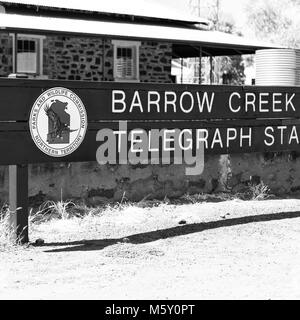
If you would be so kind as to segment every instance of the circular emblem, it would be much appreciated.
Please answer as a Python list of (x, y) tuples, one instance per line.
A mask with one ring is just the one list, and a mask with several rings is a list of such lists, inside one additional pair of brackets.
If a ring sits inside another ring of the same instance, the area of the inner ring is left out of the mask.
[(60, 87), (56, 87), (48, 90), (38, 97), (32, 108), (29, 121), (29, 125), (32, 138), (38, 148), (47, 155), (54, 157), (63, 157), (68, 155), (75, 151), (80, 145), (84, 139), (87, 128), (87, 116), (85, 108), (80, 98), (75, 93), (68, 89)]

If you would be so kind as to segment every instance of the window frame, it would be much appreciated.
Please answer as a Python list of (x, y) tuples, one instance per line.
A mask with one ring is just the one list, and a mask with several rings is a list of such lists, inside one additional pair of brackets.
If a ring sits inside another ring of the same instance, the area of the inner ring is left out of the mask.
[(12, 40), (13, 46), (12, 44), (13, 52), (13, 73), (25, 73), (23, 74), (42, 76), (43, 74), (43, 40), (46, 39), (46, 36), (37, 35), (25, 34), (19, 34), (18, 32), (17, 36), (17, 40), (22, 40), (35, 41), (37, 45), (36, 52), (36, 71), (34, 72), (19, 72), (15, 62), (16, 56), (16, 50), (17, 48), (15, 47), (16, 43), (15, 38), (15, 34), (10, 34), (11, 38), (12, 36)]
[[(140, 82), (139, 65), (139, 48), (142, 42), (138, 41), (116, 40), (112, 40), (113, 50), (113, 73), (114, 81), (125, 82)], [(133, 50), (133, 55), (134, 73), (132, 77), (125, 78), (121, 77), (118, 77), (117, 70), (117, 52), (119, 48), (129, 48)]]

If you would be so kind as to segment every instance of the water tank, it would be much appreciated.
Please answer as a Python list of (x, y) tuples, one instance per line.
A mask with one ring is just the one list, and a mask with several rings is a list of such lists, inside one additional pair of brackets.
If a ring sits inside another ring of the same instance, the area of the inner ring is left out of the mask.
[(256, 50), (256, 85), (287, 86), (293, 86), (300, 85), (300, 50), (292, 49), (267, 49), (263, 50)]

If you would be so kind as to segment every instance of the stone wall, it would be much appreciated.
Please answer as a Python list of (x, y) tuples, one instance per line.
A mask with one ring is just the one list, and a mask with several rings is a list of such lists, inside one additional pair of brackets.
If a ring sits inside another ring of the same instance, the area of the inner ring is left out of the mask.
[[(121, 165), (107, 165), (101, 166), (94, 162), (74, 163), (38, 164), (30, 165), (29, 185), (30, 205), (39, 205), (48, 199), (59, 200), (62, 194), (63, 199), (77, 199), (89, 205), (97, 205), (112, 201), (120, 201), (123, 197), (133, 201), (139, 201), (144, 198), (151, 199), (177, 198), (185, 194), (224, 192), (236, 192), (243, 191), (250, 181), (258, 183), (262, 181), (277, 195), (285, 195), (290, 193), (299, 194), (300, 188), (300, 175), (296, 174), (300, 171), (300, 157), (291, 153), (264, 154), (260, 153), (253, 154), (210, 156), (206, 157), (204, 172), (198, 176), (185, 176), (185, 165), (153, 165), (143, 166)], [(8, 169), (3, 167), (0, 171), (0, 199), (3, 201), (8, 198)]]
[[(74, 37), (52, 36), (46, 38), (44, 41), (44, 74), (49, 76), (49, 79), (68, 80), (102, 81), (113, 81), (113, 50), (111, 41), (97, 38), (84, 38)], [(105, 61), (103, 67), (103, 60)]]
[(0, 77), (7, 77), (11, 72), (12, 74), (13, 66), (13, 62), (12, 43), (12, 39), (9, 35), (4, 33), (0, 33)]
[[(43, 55), (43, 73), (51, 79), (62, 80), (104, 81), (113, 81), (113, 46), (110, 39), (105, 39), (92, 37), (88, 38), (64, 36), (47, 36), (44, 40), (43, 46), (44, 50)], [(140, 82), (171, 83), (172, 45), (167, 43), (153, 42), (141, 42), (140, 51), (140, 65)], [(12, 37), (6, 34), (0, 34), (0, 77), (6, 77), (13, 71), (12, 41)]]
[(140, 81), (143, 82), (168, 83), (171, 83), (171, 76), (172, 54), (172, 45), (167, 43), (149, 42), (142, 42), (140, 49)]
[[(48, 37), (44, 42), (44, 74), (48, 75), (50, 79), (73, 80), (100, 81), (113, 81), (113, 46), (110, 40), (95, 38), (63, 37)], [(142, 42), (140, 48), (140, 57), (139, 61), (140, 77), (140, 82), (171, 83), (172, 45), (167, 43), (149, 42)], [(104, 69), (103, 66), (103, 59), (104, 61)]]

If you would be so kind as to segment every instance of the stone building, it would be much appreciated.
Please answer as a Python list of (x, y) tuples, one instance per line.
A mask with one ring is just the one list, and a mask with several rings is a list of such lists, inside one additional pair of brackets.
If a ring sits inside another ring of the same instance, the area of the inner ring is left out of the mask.
[[(204, 19), (183, 16), (152, 5), (145, 10), (146, 2), (138, 1), (139, 7), (131, 8), (117, 7), (89, 2), (88, 10), (85, 3), (77, 1), (62, 2), (34, 0), (20, 1), (0, 1), (2, 30), (0, 34), (0, 77), (26, 77), (36, 79), (46, 79), (67, 80), (171, 83), (175, 81), (171, 72), (172, 60), (177, 58), (243, 54), (254, 53), (256, 49), (267, 48), (269, 45), (248, 41), (239, 37), (206, 30), (209, 22)], [(89, 204), (97, 204), (107, 200), (119, 201), (123, 196), (131, 200), (139, 200), (145, 197), (152, 198), (177, 197), (187, 193), (214, 192), (243, 185), (252, 177), (258, 177), (278, 192), (286, 192), (300, 185), (293, 174), (299, 165), (297, 159), (291, 162), (288, 155), (270, 159), (261, 153), (252, 155), (212, 156), (206, 160), (205, 172), (200, 176), (186, 177), (184, 171), (184, 167), (172, 165), (138, 166), (124, 165), (100, 166), (96, 163), (81, 163), (30, 165), (30, 199), (32, 204), (38, 204), (47, 199), (70, 198), (82, 198)], [(1, 200), (7, 199), (7, 191), (8, 179), (7, 168), (2, 167), (0, 171), (0, 184)], [(285, 181), (279, 184), (278, 180), (282, 175)]]

